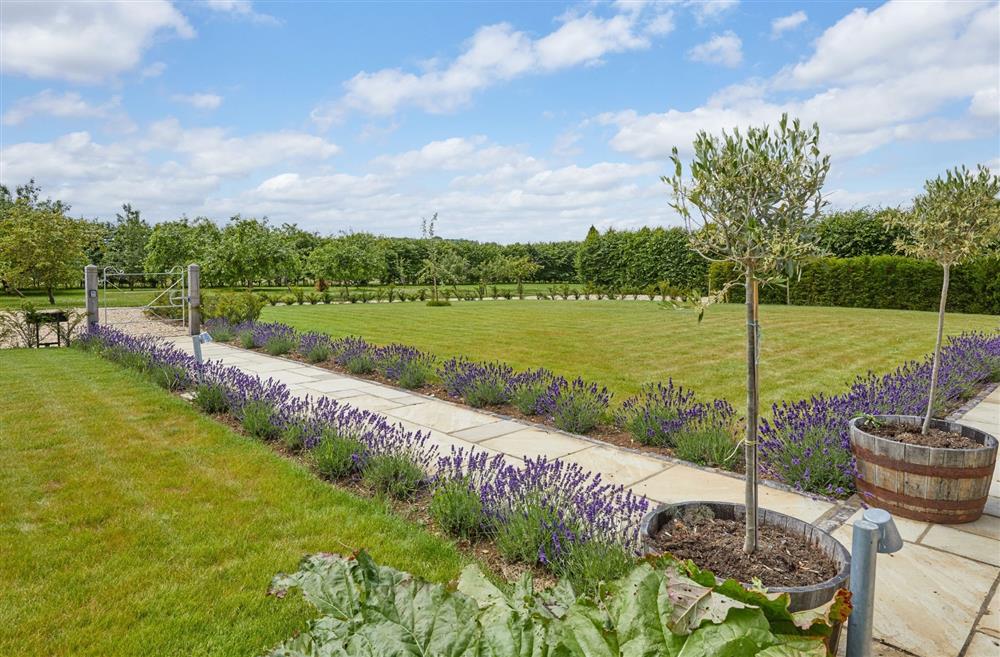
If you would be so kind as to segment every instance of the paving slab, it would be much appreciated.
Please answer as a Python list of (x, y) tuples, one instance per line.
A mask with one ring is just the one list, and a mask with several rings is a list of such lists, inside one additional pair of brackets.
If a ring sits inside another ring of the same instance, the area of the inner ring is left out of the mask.
[(1000, 656), (1000, 638), (994, 637), (981, 632), (976, 632), (964, 656), (965, 657), (996, 657)]
[(595, 446), (566, 455), (562, 460), (579, 464), (586, 470), (600, 472), (605, 480), (619, 485), (630, 486), (635, 483), (664, 471), (675, 464), (614, 448), (613, 447)]
[(364, 382), (343, 377), (318, 379), (307, 386), (319, 392), (328, 393), (336, 392), (346, 390), (352, 390), (361, 391), (370, 394), (370, 390), (373, 386)]
[(1000, 517), (985, 514), (977, 520), (972, 522), (952, 525), (949, 526), (954, 529), (975, 534), (1000, 541)]
[[(740, 503), (744, 502), (744, 480), (679, 464), (632, 487), (636, 492), (656, 501), (666, 503), (686, 501), (719, 501)], [(834, 506), (828, 502), (810, 499), (804, 496), (760, 485), (759, 490), (759, 502), (761, 507), (771, 509), (812, 523)]]
[(443, 402), (432, 400), (428, 400), (393, 410), (389, 415), (395, 418), (406, 420), (448, 433), (483, 425), (494, 422), (495, 418), (491, 416)]
[(524, 429), (525, 425), (518, 422), (507, 420), (497, 420), (497, 421), (479, 426), (453, 432), (453, 435), (468, 441), (476, 442), (500, 436)]
[[(919, 545), (907, 543), (898, 553), (879, 555), (876, 570), (874, 636), (919, 657), (936, 657), (957, 656), (970, 633), (988, 592), (1000, 569)], [(845, 546), (851, 547), (851, 530), (847, 524), (834, 532), (834, 536)]]
[(1000, 589), (994, 592), (989, 604), (977, 627), (978, 631), (985, 633), (996, 638), (1000, 638)]
[(572, 453), (592, 447), (593, 443), (558, 433), (553, 433), (538, 429), (526, 428), (519, 431), (495, 438), (478, 442), (479, 445), (520, 458), (535, 458), (544, 456), (550, 458), (560, 458)]
[(359, 409), (377, 412), (388, 412), (403, 408), (398, 404), (390, 400), (368, 394), (360, 394), (362, 395), (353, 396), (344, 402), (344, 403)]
[(990, 538), (967, 532), (944, 525), (934, 525), (921, 540), (920, 544), (936, 548), (971, 559), (1000, 566), (1000, 542)]

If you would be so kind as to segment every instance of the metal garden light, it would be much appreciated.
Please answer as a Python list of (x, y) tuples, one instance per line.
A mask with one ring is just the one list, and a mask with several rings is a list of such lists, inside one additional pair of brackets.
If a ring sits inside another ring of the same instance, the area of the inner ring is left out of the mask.
[(878, 553), (894, 553), (903, 548), (903, 541), (890, 513), (882, 509), (870, 508), (853, 525), (850, 589), (852, 593), (853, 609), (848, 621), (847, 657), (872, 657), (872, 644), (876, 558)]

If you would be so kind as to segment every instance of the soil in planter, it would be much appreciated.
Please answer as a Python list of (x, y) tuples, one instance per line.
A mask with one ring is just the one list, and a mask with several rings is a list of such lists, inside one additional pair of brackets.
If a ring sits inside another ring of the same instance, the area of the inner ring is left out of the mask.
[(758, 578), (766, 587), (789, 587), (814, 585), (834, 577), (838, 572), (838, 565), (819, 549), (804, 542), (801, 536), (779, 527), (759, 525), (758, 547), (755, 553), (749, 556), (743, 553), (745, 525), (743, 521), (716, 519), (709, 514), (690, 514), (665, 524), (651, 540), (653, 547), (681, 559), (690, 559), (700, 568), (709, 570), (722, 579), (733, 578), (746, 584)]
[(919, 430), (907, 425), (891, 424), (884, 424), (874, 425), (869, 422), (862, 428), (866, 432), (881, 437), (908, 444), (934, 448), (967, 449), (981, 448), (983, 445), (959, 433), (950, 432), (935, 428), (931, 428), (927, 435), (923, 435)]

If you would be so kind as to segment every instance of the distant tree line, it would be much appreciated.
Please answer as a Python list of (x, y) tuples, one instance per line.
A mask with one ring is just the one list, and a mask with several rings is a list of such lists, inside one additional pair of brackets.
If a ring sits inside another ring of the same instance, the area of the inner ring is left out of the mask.
[[(640, 291), (665, 284), (676, 290), (704, 292), (727, 276), (718, 266), (710, 277), (708, 263), (690, 248), (685, 228), (651, 228), (599, 231), (592, 226), (583, 240), (505, 244), (426, 236), (419, 238), (378, 236), (362, 231), (323, 236), (289, 223), (274, 226), (265, 218), (234, 216), (221, 226), (205, 216), (150, 223), (131, 204), (125, 204), (112, 222), (69, 217), (70, 205), (43, 197), (34, 180), (13, 191), (0, 185), (0, 286), (8, 293), (23, 288), (42, 288), (52, 297), (53, 288), (80, 285), (82, 267), (89, 263), (130, 273), (149, 272), (149, 278), (129, 277), (129, 284), (155, 283), (154, 274), (200, 262), (204, 285), (240, 287), (314, 285), (320, 289), (372, 284), (439, 285), (545, 282), (579, 284), (622, 291)], [(897, 241), (907, 237), (888, 218), (897, 209), (865, 208), (826, 213), (813, 236), (825, 257), (837, 259), (876, 256), (898, 256)], [(836, 283), (816, 279), (859, 271), (860, 264), (838, 266), (826, 260), (824, 265), (803, 263), (789, 275), (792, 281), (804, 275), (810, 282), (784, 291), (785, 302), (825, 303), (838, 299)], [(924, 306), (905, 295), (893, 302), (895, 307)], [(780, 301), (783, 294), (771, 289), (764, 292), (769, 300)], [(913, 288), (933, 287), (934, 281), (910, 281)], [(993, 264), (967, 269), (992, 274)], [(866, 303), (857, 295), (849, 304)]]

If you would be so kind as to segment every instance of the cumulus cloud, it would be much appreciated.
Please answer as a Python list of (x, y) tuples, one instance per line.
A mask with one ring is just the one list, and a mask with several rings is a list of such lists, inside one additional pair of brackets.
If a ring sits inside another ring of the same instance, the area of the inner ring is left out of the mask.
[(739, 0), (688, 0), (685, 4), (691, 8), (697, 21), (702, 24), (717, 20), (725, 14), (739, 5)]
[(547, 73), (577, 66), (598, 64), (605, 55), (650, 47), (652, 37), (664, 35), (674, 27), (668, 15), (661, 11), (649, 11), (640, 5), (608, 17), (598, 16), (591, 12), (564, 16), (559, 27), (543, 37), (534, 38), (504, 22), (480, 28), (463, 46), (461, 54), (447, 62), (429, 61), (426, 71), (416, 73), (397, 68), (386, 68), (372, 72), (362, 71), (344, 83), (344, 95), (337, 101), (320, 105), (312, 111), (312, 117), (320, 126), (327, 127), (351, 112), (388, 116), (407, 106), (415, 106), (427, 112), (438, 113), (450, 112), (469, 102), (475, 93), (493, 85), (525, 75)]
[(4, 19), (0, 25), (0, 63), (3, 73), (39, 78), (53, 78), (79, 83), (97, 83), (136, 67), (156, 36), (163, 35), (191, 38), (196, 33), (184, 16), (167, 0), (151, 0), (144, 2), (23, 2), (4, 0)]
[(808, 18), (805, 12), (800, 10), (789, 15), (777, 18), (771, 21), (771, 34), (772, 38), (777, 38), (786, 32), (796, 29), (807, 22)]
[(688, 58), (694, 61), (723, 65), (729, 67), (737, 67), (742, 61), (742, 41), (733, 31), (727, 31), (721, 34), (715, 34), (707, 41), (697, 45), (688, 51)]
[(79, 93), (70, 91), (59, 93), (47, 88), (36, 95), (18, 99), (3, 115), (2, 124), (11, 126), (18, 125), (31, 118), (46, 116), (58, 118), (107, 118), (120, 111), (120, 97), (116, 96), (105, 103), (97, 105), (87, 102)]
[(275, 17), (270, 15), (258, 12), (254, 9), (253, 4), (250, 0), (206, 0), (205, 5), (210, 9), (214, 11), (226, 14), (235, 18), (261, 24), (278, 25), (281, 21)]
[(159, 77), (166, 70), (167, 66), (164, 62), (157, 61), (143, 68), (140, 74), (140, 79), (142, 80)]
[[(702, 105), (689, 110), (673, 108), (661, 113), (642, 114), (627, 110), (598, 116), (598, 122), (618, 127), (610, 142), (615, 149), (644, 158), (665, 158), (673, 146), (686, 150), (699, 129), (711, 132), (775, 122), (783, 111), (809, 122), (818, 121), (823, 129), (823, 149), (839, 157), (855, 156), (899, 140), (945, 140), (968, 139), (996, 133), (995, 102), (1000, 71), (1000, 39), (995, 27), (1000, 21), (1000, 6), (995, 4), (890, 2), (874, 10), (854, 10), (819, 37), (813, 55), (767, 80), (752, 80), (720, 90)], [(937, 115), (953, 103), (966, 102), (970, 112), (960, 119)]]
[(193, 94), (175, 94), (171, 96), (171, 100), (187, 104), (197, 109), (206, 110), (211, 110), (216, 109), (221, 106), (223, 99), (220, 95), (208, 93), (195, 93)]

